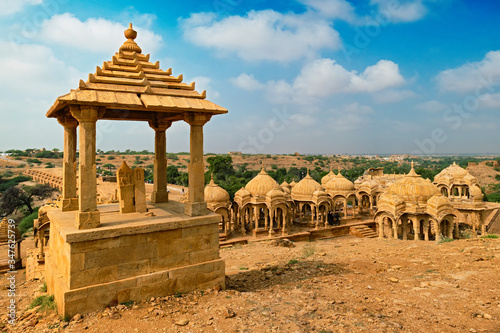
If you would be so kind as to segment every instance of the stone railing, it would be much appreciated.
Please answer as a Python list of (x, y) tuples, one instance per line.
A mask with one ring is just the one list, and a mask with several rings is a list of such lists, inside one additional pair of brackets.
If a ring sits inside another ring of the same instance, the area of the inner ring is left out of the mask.
[(51, 174), (50, 173), (39, 170), (30, 169), (24, 172), (24, 174), (33, 178), (33, 180), (42, 184), (46, 184), (61, 191), (62, 191), (63, 184), (63, 180), (62, 176), (59, 176)]

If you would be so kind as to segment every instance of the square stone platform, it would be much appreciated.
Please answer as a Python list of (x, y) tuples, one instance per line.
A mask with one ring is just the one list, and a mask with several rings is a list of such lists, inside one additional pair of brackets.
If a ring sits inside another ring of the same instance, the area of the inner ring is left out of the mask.
[(54, 295), (60, 316), (72, 316), (77, 313), (86, 313), (128, 301), (139, 301), (150, 297), (163, 296), (211, 288), (215, 286), (225, 287), (225, 265), (219, 254), (218, 224), (221, 216), (213, 213), (197, 217), (184, 216), (184, 205), (177, 202), (148, 205), (148, 209), (154, 216), (138, 213), (120, 214), (118, 204), (103, 205), (98, 207), (101, 214), (101, 226), (95, 229), (79, 230), (75, 228), (75, 212), (63, 212), (58, 209), (54, 209), (47, 212), (51, 222), (49, 248), (46, 254), (46, 275), (48, 292)]

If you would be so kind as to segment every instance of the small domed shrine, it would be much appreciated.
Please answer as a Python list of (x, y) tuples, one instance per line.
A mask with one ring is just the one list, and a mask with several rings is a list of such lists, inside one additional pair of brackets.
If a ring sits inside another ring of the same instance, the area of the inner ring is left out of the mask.
[(291, 196), (297, 208), (296, 211), (296, 219), (300, 223), (307, 223), (313, 227), (319, 228), (320, 224), (327, 225), (327, 214), (331, 209), (331, 201), (327, 193), (325, 192), (323, 187), (309, 175), (309, 171), (308, 170), (306, 176), (293, 187), (291, 191)]
[(229, 213), (231, 205), (229, 193), (214, 182), (213, 176), (212, 174), (209, 184), (206, 185), (204, 192), (204, 197), (207, 204), (207, 208), (217, 214), (221, 215), (221, 221), (219, 224), (219, 239), (226, 239), (230, 235), (231, 231), (231, 222)]
[(340, 171), (337, 175), (333, 174), (329, 181), (324, 185), (326, 193), (332, 198), (333, 209), (337, 212), (343, 211), (344, 218), (348, 216), (348, 204), (350, 201), (351, 214), (353, 218), (355, 215), (356, 199), (357, 201), (355, 188), (353, 183), (342, 175)]
[(411, 171), (406, 175), (391, 185), (390, 185), (386, 192), (380, 196), (376, 213), (374, 218), (378, 225), (379, 237), (399, 238), (400, 235), (405, 241), (411, 235), (414, 240), (425, 239), (425, 240), (438, 239), (442, 236), (450, 238), (454, 238), (454, 231), (456, 231), (456, 226), (454, 222), (456, 215), (449, 199), (442, 195), (437, 187), (429, 181), (424, 179), (415, 173), (412, 161)]
[(486, 216), (482, 216), (486, 207), (483, 201), (483, 195), (478, 180), (465, 169), (454, 163), (435, 176), (433, 183), (437, 186), (443, 195), (449, 198), (453, 206), (457, 211), (457, 223), (463, 228), (472, 227), (473, 232), (480, 229), (485, 233), (486, 225), (484, 222)]
[(247, 230), (251, 230), (254, 236), (267, 232), (270, 237), (279, 230), (283, 235), (288, 233), (291, 220), (291, 202), (290, 195), (270, 176), (266, 173), (263, 164), (260, 173), (248, 182), (246, 186), (235, 193), (232, 214), (235, 228), (239, 228), (241, 234), (246, 236)]
[(442, 170), (439, 174), (435, 176), (434, 183), (439, 189), (443, 195), (452, 198), (471, 198), (470, 189), (475, 186), (479, 188), (479, 184), (476, 178), (471, 175), (467, 170), (461, 167), (454, 162), (452, 165)]

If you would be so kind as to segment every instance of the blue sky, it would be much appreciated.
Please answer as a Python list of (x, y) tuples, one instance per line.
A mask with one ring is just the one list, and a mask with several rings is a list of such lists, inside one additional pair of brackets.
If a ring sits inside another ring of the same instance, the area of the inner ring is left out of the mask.
[[(0, 150), (15, 148), (62, 148), (63, 128), (53, 119), (45, 119), (45, 113), (57, 97), (77, 88), (79, 79), (85, 79), (115, 53), (124, 40), (123, 31), (131, 21), (138, 32), (137, 44), (165, 69), (172, 67), (174, 75), (183, 74), (186, 83), (195, 81), (198, 92), (207, 89), (207, 98), (229, 110), (229, 114), (214, 117), (205, 127), (205, 152), (243, 151), (249, 153), (389, 154), (394, 153), (433, 154), (500, 153), (500, 44), (499, 31), (500, 3), (496, 1), (434, 0), (374, 0), (352, 1), (343, 0), (255, 1), (243, 0), (181, 1), (134, 1), (0, 0), (3, 10), (0, 14), (2, 74), (0, 78)], [(118, 149), (153, 150), (153, 131), (144, 123), (111, 122), (101, 121), (98, 125), (98, 148), (105, 150)], [(189, 151), (189, 127), (183, 123), (175, 123), (167, 132), (167, 149), (172, 152)]]

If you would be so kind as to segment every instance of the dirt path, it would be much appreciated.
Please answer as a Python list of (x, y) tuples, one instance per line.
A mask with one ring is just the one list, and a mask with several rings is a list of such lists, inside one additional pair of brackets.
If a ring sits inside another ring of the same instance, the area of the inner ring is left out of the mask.
[[(289, 248), (263, 243), (254, 243), (249, 245), (221, 250), (221, 255), (226, 261), (227, 288), (224, 292), (212, 290), (149, 300), (130, 306), (121, 305), (77, 318), (68, 324), (60, 321), (54, 313), (33, 313), (9, 330), (17, 332), (50, 332), (56, 330), (74, 332), (201, 332), (500, 332), (500, 239), (472, 239), (441, 243), (343, 237), (313, 242), (295, 243), (295, 247)], [(20, 286), (21, 306), (26, 307), (41, 284), (29, 282)], [(0, 306), (5, 310), (6, 298), (2, 297)]]

